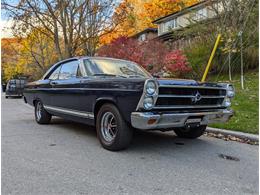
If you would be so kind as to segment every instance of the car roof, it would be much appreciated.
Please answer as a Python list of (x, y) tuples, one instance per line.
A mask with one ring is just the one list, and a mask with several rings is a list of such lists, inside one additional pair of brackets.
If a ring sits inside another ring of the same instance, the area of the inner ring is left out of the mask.
[(122, 61), (135, 63), (135, 62), (128, 60), (115, 58), (109, 57), (94, 56), (82, 56), (77, 59), (102, 59), (109, 60)]
[(128, 60), (115, 58), (109, 57), (93, 56), (76, 56), (74, 57), (68, 58), (64, 60), (57, 62), (55, 65), (67, 62), (73, 60), (89, 59), (99, 59), (114, 60), (123, 61), (127, 62), (131, 62), (135, 63), (135, 62)]

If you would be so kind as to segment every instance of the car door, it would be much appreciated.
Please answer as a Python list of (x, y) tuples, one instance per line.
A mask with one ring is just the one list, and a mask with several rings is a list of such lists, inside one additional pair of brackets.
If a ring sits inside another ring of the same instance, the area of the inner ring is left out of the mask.
[(78, 60), (74, 60), (63, 63), (60, 68), (58, 79), (54, 80), (53, 79), (50, 83), (52, 87), (52, 105), (58, 108), (66, 110), (80, 110), (79, 96), (80, 96), (82, 92), (81, 87), (81, 79), (82, 79)]

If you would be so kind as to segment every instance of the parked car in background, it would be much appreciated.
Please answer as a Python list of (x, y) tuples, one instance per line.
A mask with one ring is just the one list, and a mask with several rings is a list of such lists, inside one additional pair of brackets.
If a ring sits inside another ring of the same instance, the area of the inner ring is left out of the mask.
[(59, 62), (52, 66), (40, 80), (27, 84), (24, 93), (24, 101), (34, 106), (36, 122), (40, 124), (49, 124), (53, 115), (62, 117), (71, 120), (96, 126), (98, 138), (103, 147), (109, 150), (120, 150), (125, 148), (130, 144), (133, 134), (133, 128), (144, 130), (159, 130), (163, 131), (174, 130), (179, 137), (188, 138), (197, 138), (203, 134), (208, 124), (222, 122), (227, 122), (234, 113), (230, 108), (231, 104), (231, 99), (234, 95), (234, 89), (232, 85), (223, 83), (200, 83), (193, 80), (163, 79), (154, 78), (141, 67), (133, 62), (117, 59), (97, 57), (76, 57)]
[(25, 86), (26, 80), (22, 79), (12, 79), (8, 81), (6, 87), (5, 94), (5, 98), (14, 97), (22, 97), (23, 95), (23, 91)]
[(2, 83), (2, 92), (5, 92), (6, 90), (6, 83)]

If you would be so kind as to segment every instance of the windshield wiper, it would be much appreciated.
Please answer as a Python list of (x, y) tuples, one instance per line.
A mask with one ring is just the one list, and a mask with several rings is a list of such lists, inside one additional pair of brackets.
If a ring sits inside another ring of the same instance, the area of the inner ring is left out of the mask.
[(105, 76), (118, 77), (127, 78), (127, 77), (122, 75), (118, 75), (103, 73), (98, 73), (91, 75), (94, 76)]

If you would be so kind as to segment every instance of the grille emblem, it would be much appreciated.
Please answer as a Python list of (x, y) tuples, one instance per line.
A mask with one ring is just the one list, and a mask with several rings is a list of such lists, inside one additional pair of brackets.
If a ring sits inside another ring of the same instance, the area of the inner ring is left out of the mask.
[(202, 98), (200, 93), (197, 91), (195, 95), (192, 99), (192, 102), (195, 103), (201, 100), (201, 98)]

